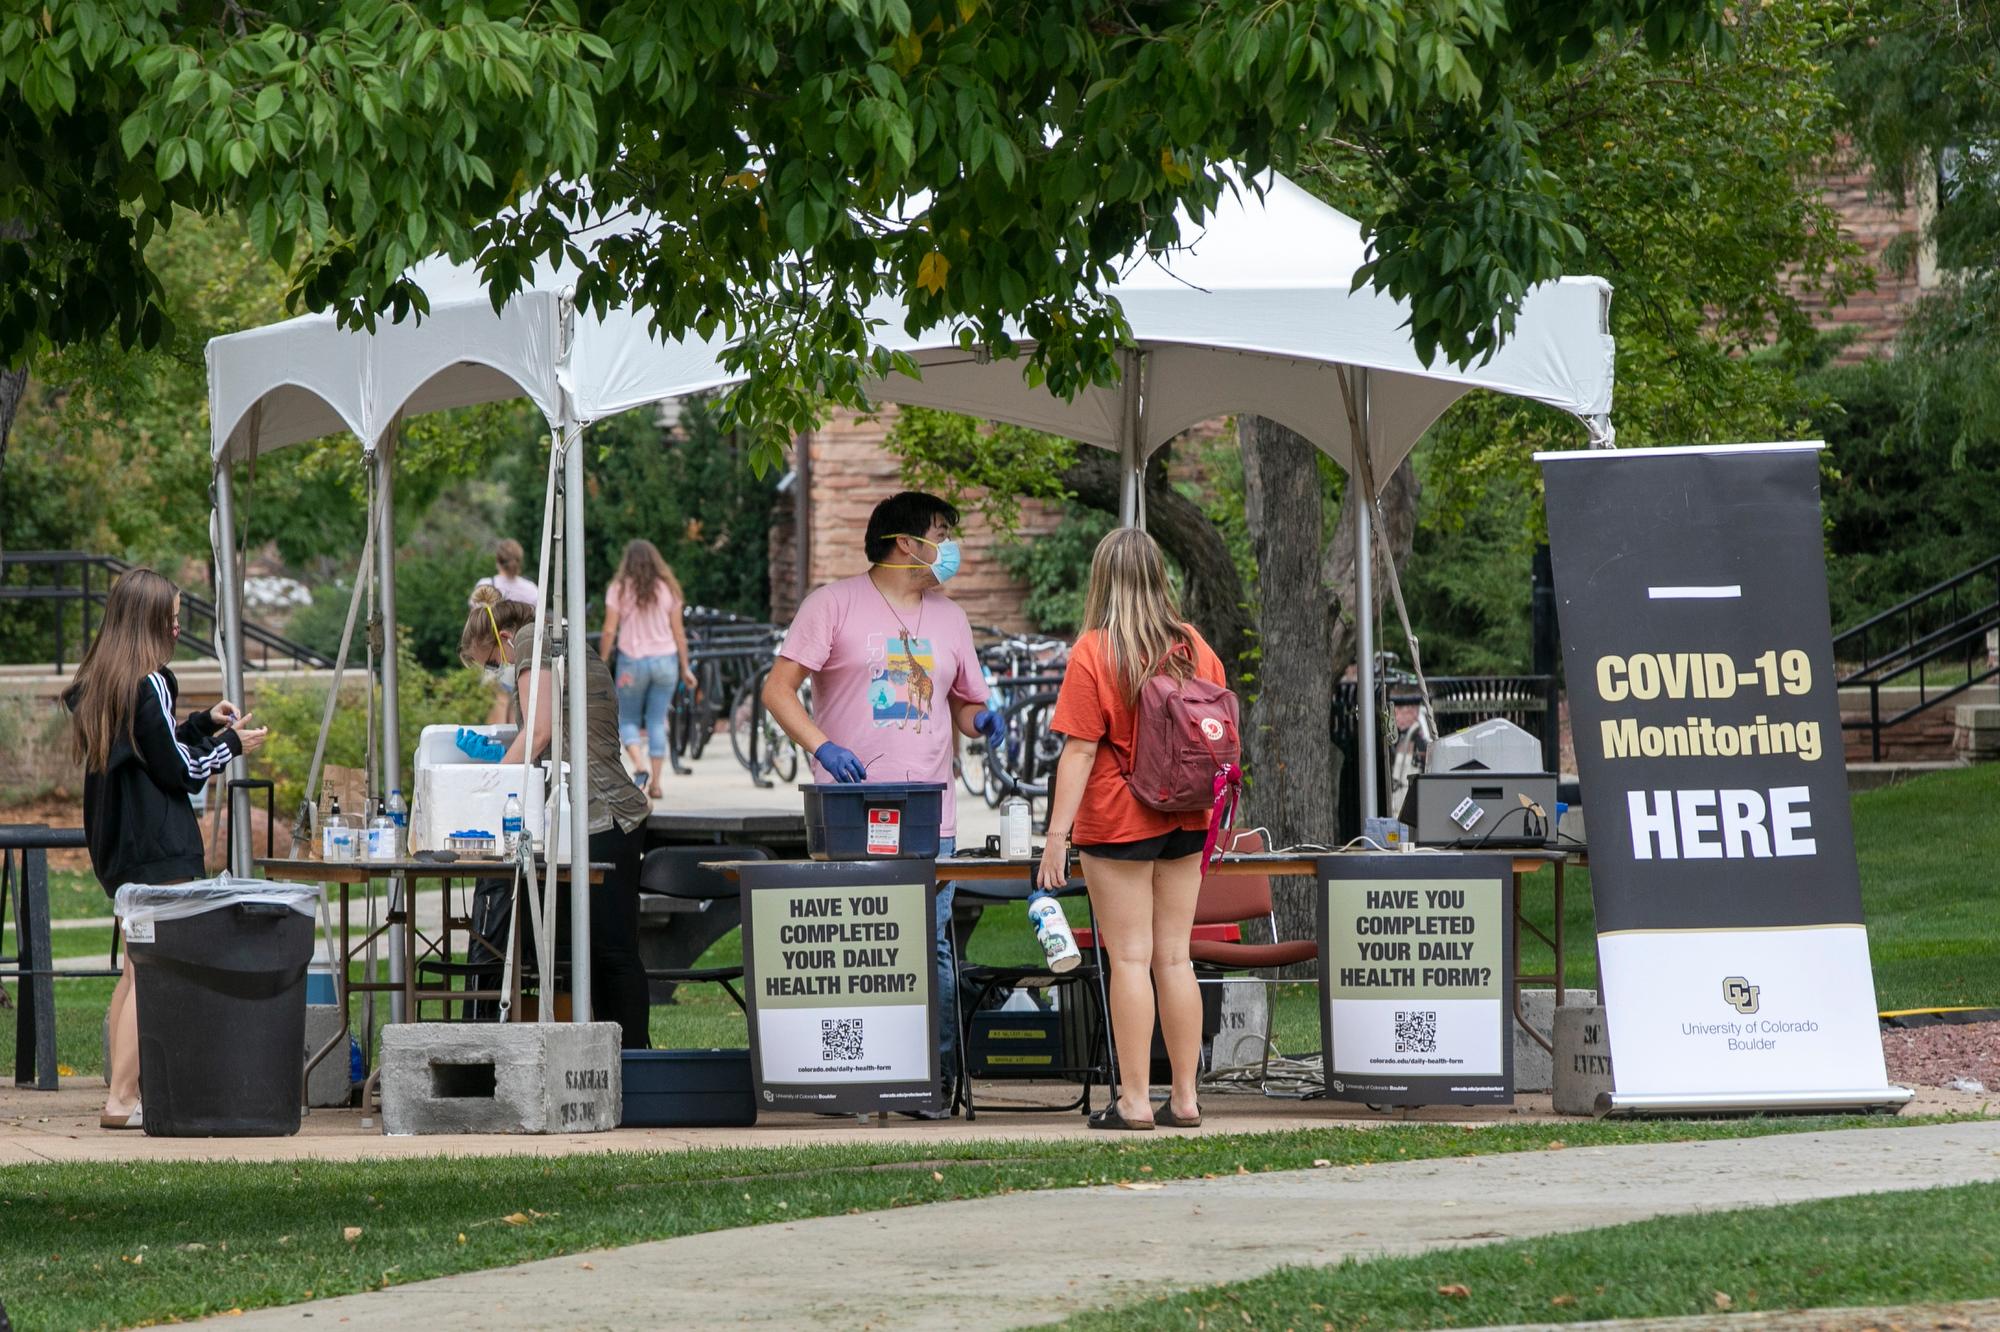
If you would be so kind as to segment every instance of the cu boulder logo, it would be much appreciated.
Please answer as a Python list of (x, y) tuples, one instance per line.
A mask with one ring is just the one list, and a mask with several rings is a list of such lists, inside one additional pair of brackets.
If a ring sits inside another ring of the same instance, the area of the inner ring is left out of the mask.
[(1723, 979), (1723, 997), (1726, 1003), (1740, 1013), (1746, 1015), (1754, 1014), (1759, 1011), (1761, 986), (1751, 984), (1742, 976), (1730, 976)]

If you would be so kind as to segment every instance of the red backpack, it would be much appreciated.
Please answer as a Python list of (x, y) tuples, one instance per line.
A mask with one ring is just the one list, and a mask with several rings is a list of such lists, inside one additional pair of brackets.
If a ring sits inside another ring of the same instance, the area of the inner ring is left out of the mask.
[(1209, 811), (1210, 825), (1204, 868), (1212, 861), (1218, 836), (1233, 820), (1240, 798), (1242, 776), (1239, 699), (1229, 688), (1192, 676), (1183, 683), (1170, 674), (1156, 673), (1143, 684), (1136, 705), (1136, 724), (1131, 766), (1122, 773), (1135, 798), (1149, 808), (1163, 812)]

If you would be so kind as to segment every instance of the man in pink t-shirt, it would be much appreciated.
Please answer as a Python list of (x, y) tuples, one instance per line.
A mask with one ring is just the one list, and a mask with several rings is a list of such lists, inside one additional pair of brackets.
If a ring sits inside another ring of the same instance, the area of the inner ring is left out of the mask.
[[(1005, 737), (1005, 720), (985, 707), (987, 692), (967, 616), (939, 587), (958, 571), (957, 511), (949, 502), (921, 492), (902, 492), (876, 506), (864, 534), (869, 571), (821, 587), (807, 597), (792, 622), (763, 692), (764, 706), (794, 740), (813, 754), (814, 775), (821, 782), (891, 781), (941, 783), (944, 789), (940, 857), (955, 850), (955, 787), (952, 770), (957, 735), (985, 735), (993, 745)], [(948, 938), (954, 886), (946, 882), (937, 894), (940, 1050), (949, 1077), (956, 1046), (953, 952)], [(800, 704), (797, 691), (809, 674), (813, 684), (813, 713)]]

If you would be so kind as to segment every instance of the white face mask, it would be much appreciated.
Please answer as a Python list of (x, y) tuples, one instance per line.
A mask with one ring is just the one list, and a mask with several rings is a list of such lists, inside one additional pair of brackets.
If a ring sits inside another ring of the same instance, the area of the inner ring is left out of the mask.
[[(489, 663), (484, 669), (485, 678), (489, 684), (497, 684), (499, 688), (509, 693), (517, 692), (518, 664), (510, 659), (500, 663)], [(503, 655), (511, 657), (506, 641), (495, 635)]]

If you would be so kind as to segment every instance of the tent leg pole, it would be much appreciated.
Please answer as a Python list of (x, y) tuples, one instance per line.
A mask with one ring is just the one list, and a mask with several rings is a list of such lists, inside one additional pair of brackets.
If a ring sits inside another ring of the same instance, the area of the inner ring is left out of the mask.
[(577, 1023), (592, 1021), (589, 905), (590, 901), (589, 800), (587, 689), (586, 597), (584, 559), (584, 475), (581, 430), (573, 421), (566, 423), (563, 566), (565, 579), (567, 672), (568, 740), (572, 813), (570, 894), (572, 957), (572, 1015)]
[(400, 442), (400, 425), (393, 429), (377, 451), (379, 519), (376, 552), (378, 563), (378, 607), (384, 630), (381, 667), (383, 697), (381, 755), (382, 790), (378, 795), (400, 789), (399, 675), (395, 571), (394, 514), (394, 456)]
[[(376, 471), (376, 511), (377, 613), (384, 632), (379, 666), (382, 701), (380, 724), (381, 787), (376, 793), (379, 797), (400, 786), (400, 733), (395, 586), (394, 504), (394, 453), (399, 433), (399, 423), (386, 432), (374, 452), (373, 464)], [(391, 1021), (399, 1023), (414, 1020), (415, 1015), (405, 1011), (405, 933), (410, 926), (398, 924), (390, 927), (388, 952), (392, 983), (399, 987), (391, 992)], [(414, 908), (412, 881), (393, 875), (389, 879), (392, 909), (407, 904)], [(365, 824), (371, 812), (365, 808), (359, 812)]]
[[(216, 584), (217, 622), (226, 696), (241, 707), (245, 702), (241, 632), (241, 590), (235, 558), (235, 523), (232, 462), (221, 460), (214, 473), (214, 492), (217, 533), (212, 553)], [(253, 849), (249, 790), (226, 785), (225, 797), (229, 802), (230, 843), (226, 853), (227, 872), (241, 876), (251, 875)], [(240, 757), (228, 765), (228, 780), (233, 783), (248, 776), (248, 761)]]
[(1365, 498), (1357, 507), (1356, 596), (1357, 640), (1357, 754), (1360, 771), (1358, 790), (1360, 815), (1364, 820), (1378, 814), (1377, 767), (1377, 737), (1374, 701), (1376, 684), (1374, 655), (1370, 507)]
[[(1378, 722), (1375, 712), (1375, 662), (1372, 551), (1373, 496), (1357, 475), (1350, 477), (1350, 484), (1360, 488), (1356, 527), (1357, 696), (1358, 704), (1357, 756), (1359, 765), (1358, 808), (1362, 820), (1380, 815), (1377, 761)], [(1353, 446), (1358, 450), (1371, 450), (1372, 442), (1369, 371), (1357, 368), (1354, 372), (1360, 438)], [(1372, 463), (1372, 452), (1362, 455)]]

